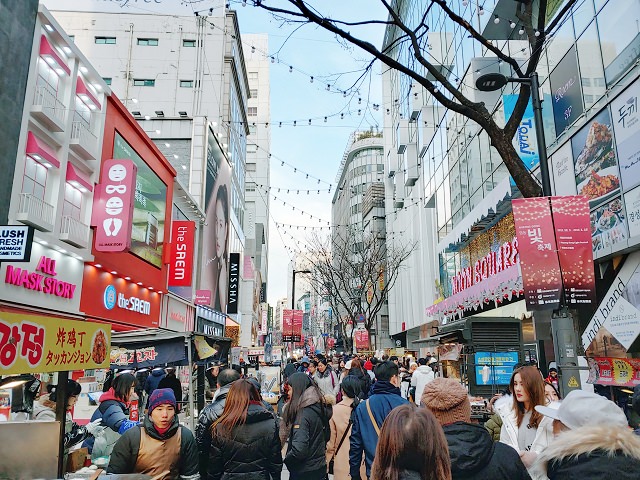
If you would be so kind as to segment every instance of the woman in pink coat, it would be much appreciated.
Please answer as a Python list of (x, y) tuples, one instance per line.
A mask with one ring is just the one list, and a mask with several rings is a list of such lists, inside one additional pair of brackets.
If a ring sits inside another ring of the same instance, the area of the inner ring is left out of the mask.
[[(352, 412), (360, 401), (359, 396), (361, 396), (361, 383), (359, 378), (354, 376), (347, 376), (342, 380), (341, 387), (343, 398), (340, 402), (333, 407), (333, 415), (330, 420), (331, 436), (327, 446), (326, 459), (328, 467), (333, 459), (334, 464), (333, 468), (334, 480), (350, 480), (349, 471), (349, 457), (351, 426), (352, 426), (351, 418)], [(362, 480), (366, 478), (366, 468), (363, 460), (360, 471)]]

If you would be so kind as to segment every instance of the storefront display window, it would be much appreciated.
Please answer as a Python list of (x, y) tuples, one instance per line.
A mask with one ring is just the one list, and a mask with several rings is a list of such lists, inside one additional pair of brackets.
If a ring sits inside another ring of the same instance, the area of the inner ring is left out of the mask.
[(597, 17), (598, 27), (602, 49), (602, 54), (604, 62), (606, 80), (608, 85), (614, 84), (635, 62), (640, 54), (640, 33), (638, 29), (638, 22), (640, 22), (640, 0), (629, 0), (622, 2), (610, 1), (600, 12)]

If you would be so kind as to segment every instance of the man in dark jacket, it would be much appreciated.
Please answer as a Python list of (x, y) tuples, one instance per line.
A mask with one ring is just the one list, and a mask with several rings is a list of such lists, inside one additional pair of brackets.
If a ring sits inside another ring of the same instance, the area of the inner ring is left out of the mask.
[(198, 466), (197, 462), (198, 452), (195, 440), (190, 430), (180, 425), (176, 411), (176, 401), (172, 389), (156, 389), (150, 397), (148, 412), (143, 424), (127, 430), (116, 443), (111, 456), (107, 471), (114, 474), (124, 474), (141, 473), (157, 478), (166, 479), (199, 480)]
[(153, 391), (157, 389), (160, 382), (165, 376), (165, 372), (164, 368), (160, 367), (155, 367), (152, 371), (148, 376), (145, 383), (144, 390), (148, 397), (153, 393)]
[(452, 480), (529, 480), (530, 477), (517, 451), (505, 444), (493, 441), (489, 433), (481, 424), (471, 424), (471, 407), (466, 388), (453, 378), (436, 378), (425, 386), (421, 400), (421, 405), (430, 409), (443, 428), (448, 445), (451, 462)]
[(223, 413), (226, 400), (232, 382), (240, 379), (240, 373), (233, 369), (225, 369), (220, 372), (217, 378), (217, 384), (218, 388), (214, 395), (212, 403), (206, 406), (199, 415), (198, 422), (195, 432), (196, 441), (199, 453), (199, 467), (201, 478), (207, 478), (207, 470), (211, 445), (211, 426)]
[(624, 412), (613, 402), (597, 394), (581, 390), (572, 390), (565, 398), (557, 409), (550, 407), (536, 406), (536, 411), (554, 419), (553, 426), (555, 438), (538, 456), (536, 467), (551, 480), (589, 480), (594, 479), (637, 480), (640, 476), (640, 438), (629, 429)]
[(349, 454), (350, 474), (352, 480), (359, 480), (362, 455), (364, 450), (367, 475), (369, 477), (378, 441), (379, 432), (386, 417), (393, 408), (409, 402), (401, 397), (400, 390), (399, 368), (394, 362), (386, 361), (378, 364), (375, 371), (376, 381), (371, 388), (371, 394), (367, 400), (360, 403), (353, 412), (352, 432), (350, 438), (350, 450)]
[(173, 366), (166, 369), (166, 374), (164, 378), (158, 383), (158, 388), (169, 388), (173, 390), (175, 396), (178, 403), (178, 411), (180, 411), (180, 403), (182, 400), (182, 386), (180, 381), (176, 375), (176, 370)]

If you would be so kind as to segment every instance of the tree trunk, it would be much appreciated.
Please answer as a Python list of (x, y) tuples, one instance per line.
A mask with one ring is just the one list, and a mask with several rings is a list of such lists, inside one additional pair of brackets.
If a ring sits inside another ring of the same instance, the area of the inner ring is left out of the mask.
[(526, 167), (520, 158), (512, 143), (512, 140), (507, 138), (501, 128), (493, 130), (487, 130), (492, 145), (500, 155), (503, 160), (506, 167), (513, 178), (517, 186), (524, 198), (537, 197), (542, 196), (542, 189), (532, 174)]

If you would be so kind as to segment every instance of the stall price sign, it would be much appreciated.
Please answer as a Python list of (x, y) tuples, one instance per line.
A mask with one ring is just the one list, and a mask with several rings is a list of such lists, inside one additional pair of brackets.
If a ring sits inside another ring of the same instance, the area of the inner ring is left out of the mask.
[(0, 375), (80, 370), (81, 369), (108, 368), (111, 329), (109, 325), (24, 314), (0, 312)]

